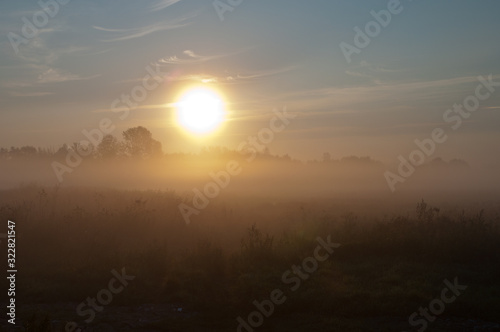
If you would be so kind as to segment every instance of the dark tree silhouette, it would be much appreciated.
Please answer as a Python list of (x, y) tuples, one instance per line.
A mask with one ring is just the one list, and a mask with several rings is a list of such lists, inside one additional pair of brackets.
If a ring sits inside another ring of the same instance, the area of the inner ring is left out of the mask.
[(69, 151), (69, 148), (67, 144), (64, 144), (56, 151), (55, 156), (56, 158), (61, 159), (67, 158), (66, 157)]
[(125, 150), (126, 154), (132, 157), (136, 158), (140, 158), (144, 159), (152, 157), (157, 157), (162, 155), (162, 147), (160, 142), (152, 138), (151, 132), (147, 129), (141, 126), (131, 128), (123, 132), (123, 135), (125, 143)]
[(118, 157), (121, 154), (122, 150), (122, 143), (121, 145), (117, 138), (111, 135), (107, 135), (105, 136), (104, 136), (101, 142), (97, 147), (97, 155), (99, 158), (106, 159), (110, 159)]

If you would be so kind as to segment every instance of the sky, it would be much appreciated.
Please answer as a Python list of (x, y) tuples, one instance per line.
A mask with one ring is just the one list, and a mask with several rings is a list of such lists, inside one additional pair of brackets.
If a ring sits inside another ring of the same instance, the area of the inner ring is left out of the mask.
[[(318, 159), (327, 151), (335, 158), (352, 155), (367, 156), (389, 163), (415, 149), (415, 139), (424, 140), (437, 128), (445, 128), (449, 140), (437, 146), (436, 155), (446, 159), (461, 158), (473, 165), (500, 166), (498, 150), (500, 110), (500, 87), (495, 88), (455, 131), (443, 118), (448, 109), (474, 95), (481, 76), (500, 82), (499, 1), (429, 0), (382, 1), (366, 0), (245, 0), (241, 1), (171, 0), (118, 1), (60, 0), (56, 7), (52, 4), (44, 14), (36, 1), (0, 1), (0, 147), (29, 145), (43, 147), (57, 147), (84, 139), (82, 131), (96, 129), (103, 118), (110, 118), (116, 129), (111, 133), (119, 138), (126, 128), (141, 126), (147, 127), (162, 144), (165, 152), (198, 152), (201, 147), (220, 145), (232, 148), (269, 125), (274, 110), (285, 108), (296, 116), (283, 132), (277, 133), (269, 147), (271, 152), (290, 155), (301, 160)], [(222, 94), (228, 110), (228, 120), (216, 134), (201, 139), (187, 136), (175, 121), (173, 105), (185, 89), (195, 85), (208, 86)], [(124, 94), (130, 94), (151, 71), (158, 74), (158, 85), (122, 119), (112, 103)], [(347, 57), (341, 45), (355, 46), (356, 27), (366, 34), (366, 28), (380, 11), (389, 12), (392, 16), (372, 31), (369, 43)], [(35, 23), (35, 31), (28, 28)]]

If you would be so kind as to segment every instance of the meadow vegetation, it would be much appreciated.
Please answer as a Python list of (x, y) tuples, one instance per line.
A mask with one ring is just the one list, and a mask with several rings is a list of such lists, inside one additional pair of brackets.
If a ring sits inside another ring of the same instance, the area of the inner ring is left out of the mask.
[[(278, 197), (221, 195), (190, 225), (185, 225), (177, 205), (189, 198), (170, 190), (147, 191), (76, 187), (45, 187), (32, 184), (0, 192), (0, 220), (16, 220), (19, 303), (39, 304), (39, 308), (48, 303), (79, 303), (106, 285), (112, 269), (126, 268), (127, 273), (136, 277), (125, 290), (114, 298), (110, 306), (138, 306), (145, 303), (167, 304), (183, 309), (183, 315), (168, 315), (157, 321), (144, 323), (146, 328), (170, 331), (235, 331), (237, 317), (246, 315), (255, 308), (251, 302), (265, 300), (274, 288), (283, 288), (288, 299), (259, 330), (266, 331), (296, 331), (311, 330), (344, 331), (396, 331), (394, 321), (408, 330), (408, 316), (439, 294), (445, 279), (457, 278), (469, 288), (457, 301), (447, 306), (444, 314), (429, 331), (433, 331), (449, 317), (497, 321), (500, 307), (500, 222), (498, 205), (494, 204), (478, 209), (451, 210), (435, 207), (422, 199), (393, 209), (389, 206), (376, 207), (378, 201), (336, 197), (283, 199)], [(318, 235), (342, 244), (294, 293), (281, 279), (283, 273), (313, 253)], [(19, 314), (25, 324), (31, 323), (29, 331), (55, 331), (49, 322), (56, 320), (82, 322), (74, 310), (48, 312), (42, 309), (26, 309)], [(91, 325), (99, 324), (107, 315), (104, 310)]]

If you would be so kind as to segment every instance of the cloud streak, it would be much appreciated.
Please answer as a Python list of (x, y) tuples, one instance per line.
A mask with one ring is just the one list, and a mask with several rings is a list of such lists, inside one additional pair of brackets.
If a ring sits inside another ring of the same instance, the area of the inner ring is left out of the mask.
[(183, 0), (160, 0), (162, 1), (158, 1), (156, 4), (152, 5), (149, 7), (150, 11), (159, 11), (169, 7)]
[(192, 64), (206, 62), (212, 60), (229, 56), (228, 54), (216, 55), (208, 56), (196, 54), (193, 50), (186, 50), (182, 52), (183, 56), (179, 57), (176, 55), (168, 57), (162, 58), (157, 62), (161, 64), (172, 65), (177, 65)]
[(70, 81), (83, 80), (87, 80), (95, 78), (101, 75), (96, 75), (84, 77), (53, 68), (49, 68), (38, 76), (38, 83), (57, 83)]
[(175, 19), (169, 22), (161, 22), (138, 28), (122, 29), (118, 29), (106, 28), (97, 26), (93, 26), (94, 29), (108, 33), (113, 34), (117, 36), (107, 39), (103, 39), (100, 41), (107, 42), (112, 42), (129, 40), (146, 36), (155, 32), (176, 29), (190, 25), (193, 22), (187, 22), (196, 15), (190, 15), (185, 17)]
[(52, 92), (24, 92), (10, 91), (9, 94), (10, 95), (14, 97), (23, 97), (21, 98), (30, 97), (39, 97), (51, 95), (52, 95), (56, 94)]

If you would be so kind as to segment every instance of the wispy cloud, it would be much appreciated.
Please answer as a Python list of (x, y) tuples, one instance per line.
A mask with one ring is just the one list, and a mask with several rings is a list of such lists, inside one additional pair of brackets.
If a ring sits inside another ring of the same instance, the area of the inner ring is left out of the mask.
[(32, 38), (28, 43), (20, 48), (20, 52), (16, 55), (16, 59), (21, 60), (26, 63), (33, 64), (52, 64), (64, 55), (70, 55), (87, 50), (87, 47), (70, 45), (66, 44), (64, 46), (60, 44), (54, 43), (54, 33), (62, 31), (69, 28), (67, 25), (60, 23), (57, 26), (43, 29), (39, 29), (39, 32), (36, 37)]
[(9, 94), (10, 95), (14, 97), (24, 97), (22, 98), (29, 97), (40, 97), (50, 95), (54, 95), (54, 93), (52, 92), (26, 92), (10, 91)]
[[(142, 110), (152, 110), (161, 109), (172, 108), (176, 106), (176, 104), (174, 103), (166, 103), (168, 104), (147, 105), (137, 105), (139, 106), (133, 108), (132, 110), (135, 111)], [(110, 108), (106, 108), (96, 109), (90, 112), (95, 113), (103, 113), (114, 112), (127, 111), (131, 111), (131, 110), (130, 108), (126, 107), (116, 107), (112, 109)]]
[(98, 77), (101, 75), (96, 75), (83, 77), (78, 75), (66, 72), (53, 68), (49, 68), (38, 76), (38, 83), (56, 83), (69, 81), (82, 80), (86, 80)]
[(184, 50), (180, 56), (176, 55), (171, 56), (162, 58), (157, 62), (161, 65), (186, 65), (206, 62), (219, 59), (228, 57), (238, 55), (245, 52), (251, 48), (245, 48), (230, 52), (212, 55), (205, 55), (199, 54), (192, 50)]
[(94, 29), (101, 31), (110, 33), (116, 36), (108, 39), (104, 39), (101, 41), (108, 42), (112, 42), (128, 40), (145, 36), (155, 32), (180, 28), (185, 27), (193, 22), (187, 22), (196, 15), (188, 15), (188, 16), (172, 20), (169, 22), (160, 22), (139, 28), (119, 29), (106, 28), (97, 26), (93, 26)]
[[(186, 81), (184, 80), (196, 81), (202, 83), (210, 83), (229, 84), (241, 82), (246, 82), (259, 79), (284, 73), (297, 69), (297, 66), (288, 66), (286, 67), (264, 70), (243, 70), (238, 72), (230, 73), (226, 72), (223, 74), (193, 73), (176, 76), (173, 80), (178, 81)], [(158, 64), (163, 65), (192, 65), (226, 57), (236, 54), (236, 53), (212, 55), (200, 55), (191, 50), (185, 50), (180, 57), (176, 55), (163, 58), (158, 61)]]
[[(376, 85), (339, 86), (305, 90), (297, 90), (274, 95), (262, 101), (269, 104), (286, 102), (298, 109), (307, 110), (307, 116), (333, 115), (346, 112), (350, 114), (358, 112), (364, 114), (376, 111), (379, 115), (381, 111), (385, 114), (407, 112), (420, 112), (442, 107), (446, 107), (457, 101), (457, 97), (470, 93), (470, 85), (477, 85), (477, 76), (464, 76), (448, 79), (406, 82), (398, 81)], [(430, 108), (421, 109), (419, 102), (425, 102)], [(499, 79), (500, 75), (496, 75), (493, 79)]]
[[(12, 89), (16, 91), (6, 91), (13, 96), (20, 96), (24, 94), (27, 96), (31, 96), (32, 92), (26, 91), (22, 91), (20, 90), (35, 87), (39, 87), (45, 84), (59, 83), (73, 81), (90, 80), (99, 77), (100, 75), (83, 76), (72, 73), (56, 68), (45, 65), (31, 65), (33, 71), (38, 73), (34, 79), (31, 74), (27, 77), (16, 81), (2, 82), (0, 86), (6, 90)], [(39, 93), (32, 96), (41, 96)]]
[(447, 79), (427, 81), (403, 82), (394, 82), (375, 85), (363, 86), (341, 87), (329, 87), (292, 93), (294, 95), (309, 96), (313, 97), (330, 96), (351, 96), (357, 98), (360, 96), (369, 97), (378, 97), (378, 99), (394, 98), (403, 93), (415, 93), (422, 90), (430, 90), (437, 91), (434, 89), (445, 88), (476, 82), (477, 82), (477, 76), (467, 76), (461, 77)]
[(293, 69), (293, 67), (283, 68), (274, 70), (250, 72), (221, 75), (220, 76), (207, 74), (190, 74), (178, 76), (173, 79), (175, 81), (193, 81), (201, 83), (207, 83), (230, 84), (243, 83), (252, 81), (271, 76), (287, 72)]
[(171, 6), (183, 0), (161, 0), (156, 3), (150, 6), (149, 9), (152, 11), (159, 11)]
[(191, 74), (187, 75), (181, 75), (174, 78), (173, 81), (193, 81), (201, 83), (221, 83), (224, 79), (223, 77), (213, 76), (215, 75), (201, 74)]
[(408, 71), (408, 68), (389, 68), (384, 66), (371, 64), (365, 61), (361, 61), (361, 63), (357, 65), (351, 66), (349, 69), (345, 70), (345, 74), (349, 76), (358, 78), (365, 79), (365, 82), (370, 83), (376, 85), (384, 85), (384, 79), (396, 74)]
[(158, 61), (161, 64), (178, 65), (199, 63), (225, 57), (231, 55), (225, 54), (206, 56), (208, 55), (200, 55), (191, 50), (185, 50), (180, 57), (176, 55), (168, 57), (163, 58)]
[(247, 72), (239, 73), (234, 77), (230, 77), (231, 79), (236, 80), (249, 80), (272, 76), (288, 72), (296, 69), (296, 66), (288, 66), (286, 67), (278, 68), (274, 69), (259, 71)]
[(16, 68), (17, 76), (1, 83), (2, 87), (13, 91), (6, 91), (10, 96), (17, 97), (38, 97), (50, 94), (50, 92), (32, 92), (27, 88), (36, 87), (45, 84), (84, 80), (95, 78), (100, 75), (88, 76), (73, 73), (71, 68), (67, 69), (60, 68), (58, 64), (61, 57), (68, 56), (73, 56), (76, 54), (87, 54), (91, 51), (88, 47), (82, 46), (65, 45), (65, 47), (55, 47), (49, 43), (49, 35), (40, 35), (32, 39), (30, 43), (25, 46), (15, 59), (17, 61), (6, 67), (12, 69)]

